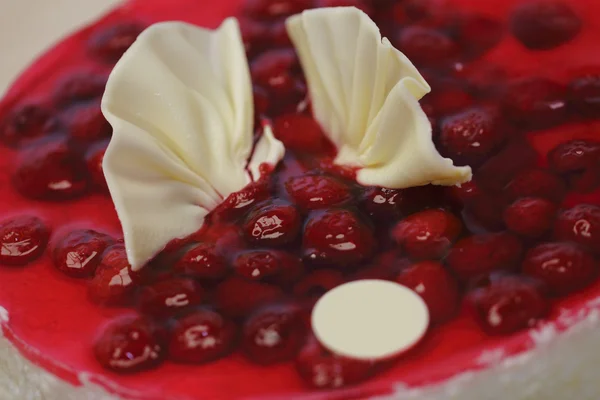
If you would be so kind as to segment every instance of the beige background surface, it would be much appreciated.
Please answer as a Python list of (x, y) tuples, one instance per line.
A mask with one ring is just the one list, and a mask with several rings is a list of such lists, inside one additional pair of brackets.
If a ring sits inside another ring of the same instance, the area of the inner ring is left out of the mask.
[(8, 86), (21, 70), (31, 62), (36, 56), (62, 37), (86, 22), (117, 4), (121, 0), (0, 0), (0, 94), (4, 92)]

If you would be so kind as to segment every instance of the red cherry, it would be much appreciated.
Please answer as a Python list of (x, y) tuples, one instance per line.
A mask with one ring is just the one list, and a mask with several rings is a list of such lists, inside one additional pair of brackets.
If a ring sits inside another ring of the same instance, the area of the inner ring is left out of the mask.
[(79, 278), (93, 276), (97, 268), (101, 261), (103, 254), (107, 247), (114, 243), (114, 239), (106, 234), (91, 230), (75, 230), (60, 238), (54, 248), (53, 255), (54, 266), (62, 272), (72, 277)]
[(104, 156), (106, 149), (106, 144), (102, 143), (102, 144), (94, 146), (90, 149), (86, 156), (86, 161), (90, 177), (95, 187), (100, 190), (104, 192), (108, 191), (107, 183), (106, 182), (102, 165)]
[(268, 90), (270, 94), (275, 95), (280, 99), (288, 100), (296, 94), (296, 79), (292, 77), (291, 72), (298, 67), (298, 59), (295, 53), (292, 49), (274, 49), (263, 53), (252, 62), (250, 67), (253, 82)]
[(245, 279), (233, 277), (224, 281), (216, 288), (215, 299), (216, 305), (227, 315), (234, 317), (238, 317), (247, 315), (256, 308), (267, 303), (270, 303), (282, 297), (283, 293), (279, 287), (265, 283), (249, 281)]
[(89, 294), (93, 301), (101, 304), (116, 305), (127, 304), (132, 300), (131, 296), (138, 285), (138, 277), (134, 274), (128, 261), (124, 245), (118, 244), (109, 248), (105, 251), (100, 264), (96, 270), (94, 277), (88, 288)]
[(183, 273), (199, 279), (206, 279), (213, 280), (222, 278), (227, 274), (228, 270), (227, 264), (223, 257), (218, 253), (213, 244), (207, 243), (203, 243), (197, 245), (186, 251), (182, 257), (177, 261), (173, 267), (175, 271)]
[(283, 204), (271, 204), (256, 210), (250, 214), (244, 226), (244, 232), (247, 239), (259, 245), (275, 246), (290, 243), (297, 237), (300, 227), (301, 218), (298, 212), (294, 206)]
[(507, 335), (532, 326), (547, 314), (549, 306), (547, 301), (543, 296), (541, 287), (534, 282), (529, 281), (522, 277), (504, 277), (493, 282), (488, 286), (477, 289), (467, 295), (467, 301), (472, 307), (483, 330), (490, 335)]
[(503, 102), (504, 110), (507, 116), (513, 123), (519, 127), (527, 129), (541, 129), (551, 127), (563, 122), (567, 116), (567, 94), (566, 87), (560, 84), (544, 78), (536, 77), (524, 79), (513, 82), (508, 86)]
[(548, 161), (552, 169), (566, 176), (571, 187), (578, 192), (591, 192), (600, 186), (600, 142), (584, 140), (572, 140), (561, 144), (548, 153)]
[(293, 359), (305, 341), (306, 331), (300, 308), (289, 304), (282, 304), (268, 306), (257, 311), (247, 319), (243, 327), (241, 347), (244, 353), (252, 362), (265, 365), (287, 361)]
[(398, 275), (395, 281), (413, 290), (423, 298), (428, 307), (432, 323), (437, 323), (445, 321), (454, 316), (457, 310), (459, 302), (459, 292), (457, 283), (453, 278), (440, 263), (432, 261), (422, 261), (411, 266), (404, 270)]
[(94, 353), (97, 360), (104, 368), (120, 373), (131, 373), (149, 369), (155, 367), (164, 360), (164, 348), (156, 327), (149, 320), (130, 316), (114, 321), (104, 329), (101, 335), (94, 344)]
[(173, 278), (171, 279), (159, 281), (149, 286), (144, 287), (140, 292), (139, 303), (139, 308), (143, 314), (159, 318), (171, 316), (180, 311), (200, 304), (204, 297), (204, 291), (200, 285), (193, 280), (188, 278)]
[(72, 107), (63, 113), (61, 119), (66, 127), (70, 136), (75, 139), (86, 142), (90, 142), (110, 137), (112, 133), (112, 128), (103, 115), (100, 108), (100, 100)]
[(507, 208), (504, 213), (504, 220), (508, 228), (515, 233), (528, 237), (537, 237), (541, 236), (545, 233), (552, 227), (557, 210), (557, 206), (548, 200), (540, 198), (527, 197), (529, 198), (522, 198), (516, 201)]
[[(434, 88), (431, 94), (430, 94), (424, 99), (426, 104), (431, 107), (430, 113), (435, 116), (439, 116), (453, 114), (463, 110), (473, 105), (473, 97), (462, 88), (456, 85), (452, 85), (446, 87), (438, 88)], [(429, 117), (430, 114), (426, 111)]]
[(312, 272), (304, 277), (294, 285), (293, 292), (296, 297), (302, 297), (317, 298), (332, 289), (344, 283), (345, 280), (342, 274), (338, 270), (324, 269), (320, 269)]
[(246, 214), (250, 208), (261, 201), (265, 200), (271, 196), (269, 182), (264, 180), (253, 182), (240, 191), (231, 194), (213, 211), (212, 215), (218, 219), (216, 220), (231, 220), (242, 216)]
[(240, 254), (233, 260), (233, 267), (238, 274), (248, 279), (258, 281), (279, 274), (282, 267), (278, 252), (267, 250), (251, 250)]
[(458, 241), (450, 251), (446, 259), (447, 265), (463, 278), (470, 278), (485, 274), (499, 270), (509, 270), (515, 268), (520, 261), (523, 249), (521, 242), (516, 236), (506, 232), (474, 235), (467, 237)]
[(12, 146), (19, 145), (26, 142), (30, 139), (34, 139), (47, 133), (45, 128), (51, 113), (42, 106), (34, 104), (26, 104), (12, 111), (0, 124), (0, 139), (7, 145)]
[(554, 237), (558, 240), (571, 241), (583, 245), (595, 253), (600, 254), (600, 207), (589, 204), (580, 204), (560, 212), (557, 217), (554, 228)]
[(277, 46), (286, 47), (292, 47), (293, 45), (291, 41), (287, 32), (287, 27), (284, 20), (274, 23), (271, 27), (269, 33), (269, 38), (272, 43)]
[(403, 248), (410, 257), (417, 259), (434, 259), (443, 257), (458, 237), (462, 229), (461, 221), (448, 211), (436, 209), (432, 209), (413, 214), (401, 221), (393, 228), (392, 235), (397, 244)]
[(309, 262), (317, 264), (325, 264), (338, 267), (345, 267), (358, 264), (370, 257), (374, 250), (375, 244), (372, 229), (359, 220), (356, 214), (349, 211), (340, 209), (330, 209), (313, 215), (308, 221), (304, 231), (303, 240), (304, 258)]
[(458, 31), (458, 39), (463, 49), (467, 52), (475, 56), (481, 55), (498, 44), (504, 35), (505, 31), (503, 24), (497, 20), (486, 16), (478, 15), (463, 15), (459, 22)]
[(469, 204), (478, 199), (483, 193), (475, 181), (471, 179), (471, 181), (458, 185), (451, 186), (446, 188), (449, 198), (461, 205)]
[(505, 131), (499, 124), (497, 116), (494, 110), (483, 108), (473, 108), (448, 118), (443, 121), (440, 128), (440, 143), (445, 153), (455, 161), (460, 164), (475, 164), (479, 163), (505, 139)]
[(450, 37), (441, 32), (434, 29), (413, 25), (402, 29), (398, 37), (398, 47), (409, 59), (417, 64), (428, 65), (435, 65), (447, 61), (457, 54), (457, 47)]
[(509, 196), (512, 201), (522, 197), (540, 197), (551, 201), (555, 203), (560, 203), (566, 194), (566, 186), (563, 180), (548, 170), (540, 169), (528, 169), (519, 173), (507, 186), (505, 191)]
[(251, 57), (257, 54), (261, 51), (268, 45), (269, 35), (269, 26), (253, 19), (245, 18), (239, 18), (238, 20), (245, 49), (247, 54)]
[(107, 77), (102, 75), (98, 75), (91, 73), (77, 73), (79, 74), (70, 75), (60, 82), (56, 88), (53, 97), (54, 102), (60, 106), (68, 106), (74, 103), (96, 99), (102, 96), (107, 81)]
[(366, 211), (370, 217), (383, 222), (392, 222), (402, 216), (403, 207), (406, 195), (404, 190), (398, 189), (390, 189), (386, 188), (372, 187), (367, 190), (363, 204)]
[(42, 255), (47, 245), (49, 234), (48, 228), (44, 224), (41, 219), (31, 216), (18, 216), (6, 219), (0, 222), (0, 264), (7, 265), (24, 265), (36, 259)]
[(236, 334), (235, 324), (231, 321), (215, 311), (205, 309), (201, 309), (176, 320), (172, 331), (168, 349), (169, 359), (175, 362), (198, 364), (215, 360), (225, 355), (232, 349)]
[(273, 131), (275, 136), (284, 143), (287, 149), (298, 152), (315, 153), (322, 153), (328, 150), (330, 146), (321, 129), (317, 122), (311, 117), (298, 114), (284, 114), (275, 119), (273, 125)]
[(255, 118), (259, 119), (268, 113), (270, 106), (270, 99), (269, 94), (264, 88), (255, 85), (253, 88), (254, 110), (255, 114)]
[(555, 294), (564, 295), (582, 288), (591, 284), (597, 275), (599, 266), (593, 255), (578, 245), (566, 242), (553, 242), (539, 245), (529, 250), (526, 255), (523, 262), (523, 272), (545, 283)]
[(123, 54), (134, 42), (140, 33), (144, 30), (143, 26), (137, 23), (120, 23), (101, 30), (93, 34), (90, 38), (88, 44), (88, 48), (92, 54), (105, 61), (113, 63), (117, 61)]
[(18, 191), (26, 197), (37, 199), (52, 200), (64, 200), (78, 197), (84, 194), (88, 188), (88, 180), (86, 166), (80, 155), (71, 150), (67, 145), (61, 142), (55, 142), (47, 145), (33, 148), (24, 153), (13, 176), (13, 182)]
[(356, 360), (332, 354), (332, 353), (325, 349), (313, 338), (300, 351), (296, 359), (296, 368), (300, 376), (307, 385), (319, 389), (334, 389), (358, 383), (366, 379), (375, 373), (375, 363), (368, 361)]
[(303, 175), (290, 178), (286, 181), (285, 186), (287, 192), (295, 203), (305, 209), (311, 210), (340, 205), (349, 201), (352, 197), (348, 186), (335, 178), (327, 176), (315, 175)]
[(594, 74), (588, 74), (576, 77), (569, 84), (568, 88), (573, 110), (578, 113), (586, 117), (595, 118), (600, 112), (600, 74), (596, 73)]
[(299, 13), (308, 8), (312, 8), (313, 4), (313, 0), (251, 0), (247, 2), (246, 1), (244, 10), (247, 14), (257, 18), (266, 19), (276, 19), (276, 18), (288, 16)]
[(551, 0), (536, 0), (519, 4), (513, 11), (510, 17), (510, 28), (514, 36), (527, 48), (533, 50), (546, 50), (554, 48), (572, 40), (580, 32), (582, 25), (581, 20), (567, 3)]

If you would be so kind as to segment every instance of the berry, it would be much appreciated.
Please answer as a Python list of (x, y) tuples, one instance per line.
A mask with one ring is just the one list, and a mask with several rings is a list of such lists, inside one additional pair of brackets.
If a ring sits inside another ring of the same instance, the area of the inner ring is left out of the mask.
[(363, 204), (366, 211), (370, 217), (383, 222), (390, 222), (401, 217), (405, 196), (405, 192), (400, 189), (391, 189), (375, 187), (368, 189)]
[(255, 85), (253, 88), (253, 94), (254, 106), (255, 118), (257, 121), (262, 117), (268, 113), (270, 106), (270, 99), (269, 94), (264, 88)]
[(446, 260), (447, 265), (462, 278), (470, 278), (485, 274), (499, 270), (509, 270), (515, 268), (520, 261), (523, 249), (521, 242), (516, 236), (506, 232), (499, 233), (491, 233), (475, 235), (467, 237), (458, 241), (450, 251)]
[(578, 113), (586, 117), (596, 118), (600, 111), (600, 74), (596, 73), (597, 74), (588, 74), (574, 78), (569, 84), (569, 97), (571, 101), (573, 110)]
[(293, 45), (287, 31), (285, 20), (274, 23), (271, 27), (269, 31), (269, 36), (270, 42), (274, 43), (276, 46), (285, 47), (292, 47)]
[(101, 261), (103, 254), (107, 247), (113, 244), (114, 240), (108, 235), (92, 230), (76, 230), (69, 233), (60, 239), (54, 247), (53, 256), (54, 266), (62, 272), (73, 278), (92, 277)]
[(260, 245), (275, 246), (290, 243), (297, 237), (300, 227), (301, 218), (298, 212), (294, 206), (283, 204), (270, 204), (255, 211), (249, 216), (244, 226), (244, 232), (247, 239), (255, 244)]
[(528, 251), (523, 262), (523, 272), (543, 282), (556, 294), (563, 295), (575, 291), (592, 283), (598, 272), (598, 265), (593, 256), (581, 247), (575, 244), (564, 242), (555, 242), (553, 243), (547, 243), (536, 246)]
[(282, 265), (278, 252), (270, 250), (251, 250), (240, 254), (234, 259), (233, 264), (234, 270), (241, 276), (247, 279), (259, 281), (272, 276), (277, 275), (281, 272)]
[(507, 208), (504, 213), (504, 220), (508, 228), (512, 231), (523, 236), (530, 237), (537, 237), (541, 236), (545, 233), (552, 227), (557, 208), (553, 203), (546, 199), (529, 197), (530, 198), (522, 198), (516, 201)]
[(398, 37), (398, 47), (409, 59), (417, 64), (426, 65), (435, 65), (447, 61), (457, 54), (457, 47), (450, 37), (439, 31), (421, 26), (414, 25), (402, 29)]
[(458, 286), (455, 280), (445, 269), (440, 263), (432, 261), (422, 261), (422, 262), (414, 264), (401, 272), (396, 279), (397, 282), (413, 290), (420, 295), (428, 306), (431, 321), (434, 323), (444, 322), (454, 316), (457, 310), (459, 302), (459, 293)]
[(246, 214), (248, 210), (261, 201), (265, 200), (271, 196), (269, 184), (267, 181), (261, 180), (260, 181), (252, 182), (243, 189), (237, 192), (230, 194), (213, 212), (213, 216), (218, 220), (231, 220), (237, 218)]
[(106, 369), (121, 373), (131, 373), (149, 369), (155, 367), (164, 360), (164, 348), (159, 334), (155, 326), (147, 320), (137, 317), (130, 316), (114, 321), (104, 329), (101, 335), (94, 344), (94, 354), (99, 363)]
[(305, 340), (306, 330), (300, 308), (287, 304), (273, 305), (260, 309), (247, 319), (243, 327), (241, 345), (243, 353), (254, 363), (265, 365), (287, 361), (293, 359)]
[(236, 334), (236, 328), (233, 322), (228, 319), (217, 312), (205, 309), (201, 309), (176, 320), (174, 323), (168, 348), (169, 359), (175, 362), (198, 364), (215, 360), (225, 355), (232, 349)]
[(461, 221), (448, 211), (436, 209), (432, 209), (413, 214), (398, 223), (392, 230), (392, 235), (397, 244), (401, 246), (410, 257), (417, 259), (435, 259), (443, 257), (458, 237), (462, 229)]
[(503, 100), (503, 107), (506, 115), (516, 126), (526, 129), (541, 129), (551, 127), (561, 123), (567, 118), (567, 91), (565, 86), (547, 79), (539, 77), (531, 77), (533, 78), (522, 79), (511, 83), (508, 87)]
[(65, 200), (81, 196), (88, 190), (88, 177), (85, 163), (80, 156), (60, 141), (43, 146), (34, 148), (24, 153), (13, 176), (13, 183), (19, 192), (24, 196), (35, 199), (54, 200)]
[(53, 98), (54, 102), (60, 106), (68, 106), (83, 101), (93, 100), (101, 97), (104, 91), (107, 80), (107, 77), (100, 75), (96, 75), (89, 73), (78, 73), (80, 74), (71, 75), (59, 83), (54, 93)]
[[(431, 108), (430, 112), (435, 116), (439, 116), (453, 114), (472, 106), (473, 102), (473, 97), (462, 88), (456, 85), (450, 85), (450, 86), (439, 88), (434, 88), (432, 93), (425, 98), (426, 102)], [(426, 112), (429, 116), (431, 115)]]
[(591, 192), (600, 186), (600, 142), (584, 140), (572, 140), (561, 144), (556, 147), (548, 153), (548, 161), (551, 168), (557, 172), (565, 175), (571, 187), (578, 192)]
[(269, 26), (253, 19), (245, 18), (239, 18), (239, 25), (244, 45), (247, 55), (251, 57), (257, 54), (261, 51), (268, 45), (269, 33)]
[(205, 279), (214, 280), (222, 278), (227, 274), (228, 270), (227, 264), (223, 257), (217, 252), (214, 245), (209, 243), (203, 243), (194, 246), (185, 252), (181, 258), (177, 261), (173, 267), (175, 271), (180, 272), (198, 279)]
[(49, 232), (42, 220), (36, 217), (28, 216), (18, 216), (0, 221), (0, 264), (7, 265), (24, 265), (36, 259), (42, 255), (48, 242)]
[(275, 96), (280, 100), (291, 101), (293, 97), (302, 97), (297, 91), (297, 87), (295, 79), (292, 75), (292, 71), (298, 68), (298, 59), (295, 53), (292, 49), (275, 49), (266, 51), (257, 57), (251, 64), (250, 68), (253, 82), (264, 88), (271, 94)]
[(325, 152), (329, 149), (329, 144), (317, 122), (311, 117), (298, 114), (284, 114), (275, 119), (273, 125), (273, 130), (274, 134), (279, 140), (283, 142), (286, 148), (296, 152), (315, 153), (319, 154)]
[(558, 204), (562, 201), (566, 193), (566, 186), (564, 181), (550, 171), (543, 169), (527, 169), (519, 173), (507, 186), (505, 191), (511, 200), (516, 200), (522, 197), (537, 197), (546, 199)]
[(600, 254), (600, 207), (589, 204), (580, 204), (563, 211), (558, 214), (554, 227), (554, 236), (557, 240), (566, 241), (571, 241), (583, 245), (595, 253)]
[(320, 389), (334, 389), (354, 384), (364, 380), (374, 374), (375, 370), (375, 366), (373, 362), (368, 361), (356, 360), (333, 354), (324, 348), (313, 338), (300, 351), (296, 359), (296, 368), (300, 376), (308, 386)]
[(359, 220), (357, 215), (347, 210), (337, 209), (330, 209), (314, 215), (309, 219), (304, 230), (303, 241), (304, 258), (309, 262), (317, 264), (325, 264), (343, 268), (352, 265), (358, 264), (368, 259), (374, 251), (375, 245), (372, 229)]
[(12, 111), (0, 125), (0, 140), (6, 144), (12, 146), (19, 145), (30, 139), (34, 139), (44, 135), (46, 131), (45, 127), (50, 115), (49, 111), (39, 105), (33, 104), (26, 104)]
[(134, 290), (138, 287), (138, 277), (134, 274), (128, 261), (124, 245), (118, 244), (109, 248), (105, 251), (100, 264), (96, 270), (94, 277), (90, 283), (88, 290), (90, 296), (96, 303), (112, 305), (120, 305), (129, 303)]
[(475, 290), (467, 295), (467, 301), (472, 307), (483, 330), (490, 335), (507, 335), (532, 326), (547, 314), (549, 306), (547, 301), (544, 297), (540, 286), (521, 277), (509, 277), (501, 278), (493, 282), (488, 286), (482, 287)]
[(551, 0), (535, 0), (520, 4), (514, 9), (510, 17), (510, 28), (514, 36), (527, 48), (533, 50), (548, 50), (559, 46), (573, 39), (581, 30), (582, 22), (568, 4), (559, 1)]
[(320, 269), (312, 272), (304, 277), (294, 285), (293, 292), (296, 297), (318, 298), (330, 290), (344, 283), (345, 280), (342, 274), (338, 270), (324, 269)]
[(238, 317), (245, 316), (255, 309), (260, 306), (274, 301), (282, 297), (283, 293), (279, 287), (270, 284), (252, 281), (241, 278), (232, 277), (224, 281), (216, 287), (215, 298), (215, 302), (219, 309), (227, 315), (234, 317)]
[(313, 0), (252, 0), (247, 2), (246, 1), (244, 12), (251, 16), (262, 19), (275, 19), (299, 13), (306, 9), (313, 7)]
[(486, 16), (478, 15), (465, 15), (460, 19), (458, 29), (458, 41), (465, 52), (474, 56), (481, 55), (498, 44), (504, 35), (505, 31), (503, 24), (499, 21)]
[(343, 204), (349, 201), (352, 197), (349, 187), (335, 178), (317, 175), (304, 175), (290, 178), (285, 184), (286, 190), (296, 204), (305, 209), (311, 210), (330, 207)]
[(135, 23), (122, 23), (111, 26), (93, 34), (88, 41), (88, 47), (91, 53), (97, 57), (107, 62), (113, 63), (117, 61), (123, 54), (134, 42), (138, 36), (144, 29), (142, 25)]
[(100, 146), (93, 146), (89, 151), (86, 156), (86, 161), (89, 174), (92, 182), (96, 188), (102, 191), (108, 191), (108, 187), (105, 178), (102, 164), (104, 155), (106, 150), (106, 146), (103, 142)]
[(475, 181), (471, 180), (472, 181), (467, 182), (457, 185), (451, 186), (446, 189), (448, 194), (449, 198), (461, 205), (469, 204), (481, 197), (483, 193)]
[(448, 118), (443, 121), (440, 128), (440, 143), (444, 152), (456, 162), (460, 164), (475, 164), (479, 163), (493, 150), (505, 140), (505, 131), (499, 125), (497, 115), (493, 110), (482, 108), (473, 108)]
[(174, 278), (166, 280), (162, 280), (143, 288), (140, 293), (139, 300), (139, 308), (142, 313), (149, 316), (162, 318), (171, 316), (175, 313), (180, 311), (200, 304), (204, 297), (204, 292), (201, 286), (193, 280), (188, 278)]
[(100, 108), (100, 100), (73, 107), (64, 112), (62, 118), (70, 136), (74, 139), (85, 142), (90, 142), (110, 137), (112, 132), (112, 128), (103, 115)]

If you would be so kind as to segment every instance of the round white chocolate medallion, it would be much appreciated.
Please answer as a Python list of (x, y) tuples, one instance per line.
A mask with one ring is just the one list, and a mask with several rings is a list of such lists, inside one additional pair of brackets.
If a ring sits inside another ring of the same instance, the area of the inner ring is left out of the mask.
[(411, 348), (425, 335), (429, 324), (429, 313), (426, 305), (420, 296), (410, 289), (397, 283), (381, 280), (360, 280), (344, 284), (333, 289), (321, 297), (312, 311), (312, 324), (315, 335), (322, 345), (335, 353), (358, 359), (384, 359), (398, 354)]

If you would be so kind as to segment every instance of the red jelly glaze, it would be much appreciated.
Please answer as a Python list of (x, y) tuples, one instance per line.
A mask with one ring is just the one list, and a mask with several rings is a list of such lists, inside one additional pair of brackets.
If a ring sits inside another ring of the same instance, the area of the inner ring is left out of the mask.
[[(182, 367), (167, 362), (155, 370), (127, 376), (107, 374), (95, 360), (91, 351), (98, 329), (114, 318), (132, 313), (122, 309), (91, 306), (87, 299), (86, 283), (69, 280), (52, 268), (50, 258), (45, 254), (24, 269), (0, 268), (3, 289), (0, 293), (0, 304), (10, 312), (10, 322), (2, 322), (3, 333), (28, 357), (63, 378), (77, 385), (79, 372), (91, 372), (92, 380), (119, 393), (138, 393), (151, 398), (202, 396), (206, 398), (227, 398), (279, 396), (306, 390), (288, 363), (263, 369), (252, 367), (237, 354), (208, 365)], [(478, 369), (477, 358), (486, 348), (501, 348), (508, 355), (522, 352), (533, 345), (527, 330), (506, 338), (491, 337), (480, 331), (466, 309), (461, 309), (457, 317), (431, 332), (431, 338), (405, 363), (399, 363), (387, 372), (377, 375), (367, 382), (341, 391), (340, 396), (361, 398), (390, 391), (391, 385), (400, 381), (411, 386), (435, 383), (468, 369)], [(476, 68), (489, 63), (503, 67), (511, 77), (539, 75), (566, 85), (574, 76), (573, 69), (600, 63), (600, 55), (591, 51), (600, 32), (600, 5), (592, 0), (578, 0), (569, 4), (583, 20), (584, 29), (567, 45), (545, 52), (529, 52), (509, 34), (470, 67)], [(50, 203), (26, 199), (14, 190), (8, 174), (16, 166), (17, 153), (14, 149), (1, 147), (0, 161), (2, 197), (0, 203), (7, 216), (25, 212), (41, 216), (56, 233), (62, 229), (91, 228), (119, 237), (119, 226), (111, 201), (104, 195), (92, 194), (80, 200)], [(43, 103), (65, 71), (87, 69), (107, 74), (111, 66), (88, 59), (87, 40), (95, 29), (88, 28), (62, 43), (43, 57), (16, 82), (0, 105), (1, 119), (16, 107), (31, 103)], [(173, 0), (169, 2), (134, 0), (108, 16), (95, 26), (102, 27), (132, 20), (131, 15), (145, 24), (161, 20), (182, 20), (215, 28), (224, 17), (237, 14), (242, 0), (229, 0), (206, 5), (190, 0)], [(541, 130), (524, 136), (540, 154), (539, 166), (545, 166), (545, 155), (557, 145), (570, 139), (592, 139), (600, 125), (592, 120), (584, 126), (577, 124)], [(457, 10), (467, 6), (471, 12), (492, 16), (505, 24), (517, 1), (495, 1), (455, 0), (451, 2)], [(600, 284), (595, 284), (571, 296), (553, 301), (554, 306), (585, 311), (587, 302), (597, 296)], [(331, 372), (345, 371), (348, 382), (360, 381), (372, 375), (370, 367), (338, 367), (341, 363), (334, 358), (327, 362)], [(324, 354), (308, 349), (302, 352), (297, 364), (302, 374), (308, 376)], [(595, 191), (584, 196), (569, 194), (564, 204), (568, 207), (579, 202), (598, 203), (600, 198)], [(411, 18), (422, 19), (429, 12), (410, 12)], [(227, 204), (245, 204), (237, 194)], [(512, 171), (502, 184), (502, 188), (515, 177)], [(38, 304), (45, 304), (39, 314), (31, 311), (40, 309)], [(554, 311), (549, 317), (553, 321), (558, 317)], [(557, 322), (558, 330), (565, 327)]]

